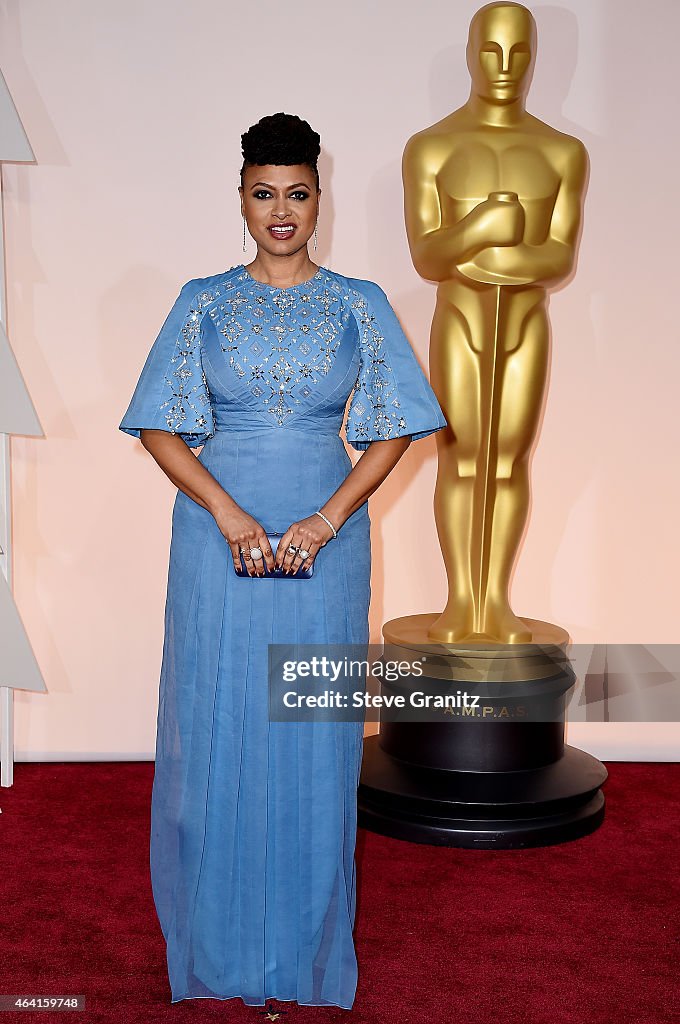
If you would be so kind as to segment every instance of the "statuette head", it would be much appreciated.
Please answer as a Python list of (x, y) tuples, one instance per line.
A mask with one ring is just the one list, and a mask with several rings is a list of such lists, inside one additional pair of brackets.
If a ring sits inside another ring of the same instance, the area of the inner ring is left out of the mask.
[(466, 51), (466, 58), (472, 81), (472, 91), (488, 102), (501, 105), (515, 100), (527, 92), (533, 68), (537, 35), (535, 20), (527, 8), (517, 3), (498, 2), (488, 4), (478, 10), (471, 20)]

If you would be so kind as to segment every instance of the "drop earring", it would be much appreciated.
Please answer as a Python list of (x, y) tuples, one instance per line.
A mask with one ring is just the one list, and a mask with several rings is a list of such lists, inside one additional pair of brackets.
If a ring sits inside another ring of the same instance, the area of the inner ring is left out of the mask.
[(246, 233), (246, 220), (244, 216), (243, 219), (243, 250), (244, 254), (247, 250)]
[(315, 224), (314, 237), (314, 250), (316, 253), (318, 246), (318, 232), (317, 234), (318, 221), (316, 226)]

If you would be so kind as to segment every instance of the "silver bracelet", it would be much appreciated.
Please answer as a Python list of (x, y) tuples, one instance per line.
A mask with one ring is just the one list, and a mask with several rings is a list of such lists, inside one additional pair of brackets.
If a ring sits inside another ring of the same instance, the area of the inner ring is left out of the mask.
[(320, 511), (316, 511), (315, 514), (319, 515), (327, 524), (332, 530), (334, 539), (337, 538), (337, 532), (335, 528), (328, 518)]

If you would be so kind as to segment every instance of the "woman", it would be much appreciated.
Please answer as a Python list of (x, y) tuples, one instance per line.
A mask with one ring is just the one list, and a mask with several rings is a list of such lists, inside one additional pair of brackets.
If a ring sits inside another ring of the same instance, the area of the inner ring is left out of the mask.
[[(368, 643), (370, 524), (367, 501), (415, 439), (446, 426), (441, 409), (382, 290), (371, 282), (347, 278), (311, 262), (306, 245), (316, 232), (320, 195), (318, 171), (319, 137), (305, 121), (283, 112), (263, 119), (244, 134), (240, 195), (244, 225), (258, 246), (253, 262), (184, 285), (148, 357), (120, 428), (140, 440), (178, 489), (173, 515), (151, 820), (150, 864), (154, 898), (167, 949), (172, 1002), (195, 997), (234, 998), (262, 1006), (269, 998), (352, 1008), (358, 976), (354, 945), (356, 802), (363, 738), (363, 722), (270, 721), (268, 710), (268, 644), (273, 643)], [(350, 395), (345, 438), (363, 455), (354, 469), (339, 434)]]

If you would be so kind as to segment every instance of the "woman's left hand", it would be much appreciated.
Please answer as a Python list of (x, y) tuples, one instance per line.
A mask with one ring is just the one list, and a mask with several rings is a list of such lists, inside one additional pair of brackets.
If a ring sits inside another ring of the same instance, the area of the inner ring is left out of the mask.
[[(314, 514), (304, 519), (293, 523), (284, 534), (278, 544), (275, 561), (277, 567), (282, 567), (286, 573), (296, 573), (300, 567), (307, 569), (311, 566), (318, 551), (333, 537), (333, 533), (321, 517)], [(287, 550), (291, 544), (300, 549), (294, 554)]]

